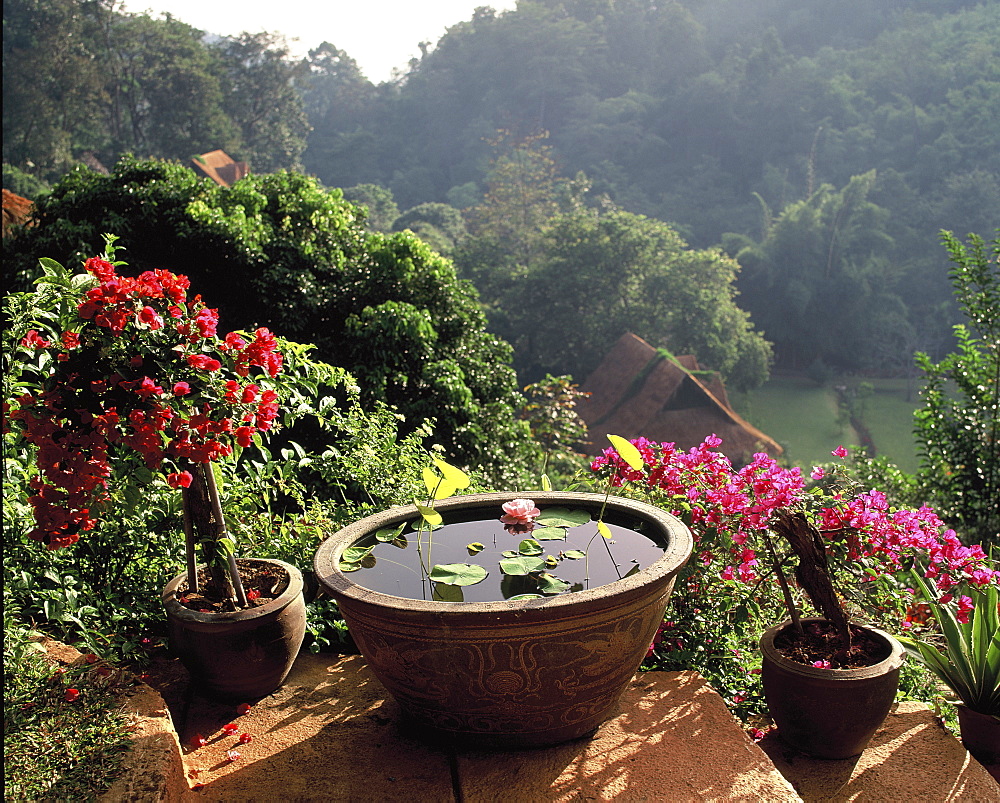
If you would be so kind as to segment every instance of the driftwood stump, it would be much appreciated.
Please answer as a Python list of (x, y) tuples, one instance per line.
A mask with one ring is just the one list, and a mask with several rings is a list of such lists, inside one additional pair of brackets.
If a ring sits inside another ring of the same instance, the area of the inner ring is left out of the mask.
[(824, 540), (816, 528), (810, 524), (803, 513), (786, 512), (779, 513), (773, 528), (777, 534), (786, 540), (798, 559), (798, 566), (795, 573), (796, 579), (813, 603), (836, 628), (848, 650), (851, 640), (847, 617), (836, 594), (828, 564)]

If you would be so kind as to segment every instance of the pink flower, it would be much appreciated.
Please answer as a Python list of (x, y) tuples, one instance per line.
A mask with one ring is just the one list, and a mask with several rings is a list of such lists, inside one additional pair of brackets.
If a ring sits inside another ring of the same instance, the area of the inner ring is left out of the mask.
[(959, 623), (966, 624), (969, 620), (969, 615), (974, 608), (972, 599), (968, 596), (962, 595), (964, 596), (959, 597), (957, 605), (956, 618)]
[(812, 666), (816, 668), (822, 668), (827, 669), (831, 668), (830, 662), (826, 660), (820, 660), (812, 663)]
[(513, 525), (517, 524), (522, 525), (527, 524), (531, 522), (540, 515), (540, 511), (532, 500), (520, 498), (503, 504), (502, 507), (506, 514), (499, 519), (504, 523)]
[(51, 345), (49, 341), (41, 337), (37, 330), (31, 328), (20, 342), (21, 345), (29, 348), (40, 349), (48, 348)]
[(191, 389), (189, 383), (182, 381), (180, 381), (175, 383), (172, 389), (173, 395), (180, 397), (189, 394)]
[(848, 450), (842, 445), (836, 448), (831, 454), (839, 458), (846, 458), (848, 454)]
[(815, 480), (821, 480), (825, 475), (825, 470), (820, 466), (814, 466), (810, 474), (811, 478)]

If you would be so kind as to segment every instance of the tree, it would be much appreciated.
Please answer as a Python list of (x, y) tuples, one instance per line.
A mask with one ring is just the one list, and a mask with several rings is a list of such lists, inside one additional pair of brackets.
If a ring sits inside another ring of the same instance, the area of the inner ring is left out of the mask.
[[(99, 30), (78, 0), (7, 0), (3, 9), (3, 160), (21, 168), (30, 167), (38, 171), (44, 180), (67, 170), (74, 160), (74, 149), (83, 144), (91, 148), (100, 148), (105, 142), (100, 115), (94, 113), (102, 101), (104, 92)], [(96, 6), (107, 6), (107, 0), (103, 1)]]
[(223, 109), (238, 127), (242, 140), (242, 150), (239, 155), (257, 172), (270, 172), (282, 169), (298, 169), (306, 144), (308, 125), (301, 98), (293, 85), (301, 66), (289, 60), (287, 48), (279, 35), (263, 32), (258, 34), (243, 33), (236, 37), (228, 37), (211, 46), (221, 61), (226, 90), (222, 101)]
[(810, 198), (789, 204), (772, 223), (766, 223), (762, 242), (754, 243), (747, 238), (726, 238), (743, 270), (738, 284), (745, 304), (767, 337), (775, 343), (779, 365), (803, 369), (817, 360), (845, 369), (884, 367), (886, 339), (891, 334), (898, 349), (913, 342), (906, 308), (896, 292), (904, 273), (892, 260), (892, 239), (886, 232), (887, 212), (867, 199), (876, 178), (874, 171), (854, 178), (840, 191), (823, 184)]
[(409, 233), (386, 235), (364, 231), (362, 211), (343, 200), (340, 190), (326, 190), (314, 179), (295, 173), (254, 174), (226, 189), (176, 163), (125, 158), (108, 177), (80, 169), (69, 174), (39, 203), (37, 224), (4, 244), (7, 265), (23, 286), (36, 272), (37, 257), (49, 256), (69, 265), (101, 250), (101, 233), (117, 233), (132, 271), (162, 267), (187, 274), (208, 298), (221, 299), (220, 314), (229, 328), (267, 326), (295, 340), (317, 345), (317, 358), (347, 369), (360, 380), (362, 399), (370, 406), (379, 400), (396, 406), (404, 418), (403, 435), (419, 430), (427, 419), (434, 421), (434, 437), (457, 463), (480, 468), (496, 483), (513, 483), (518, 463), (531, 448), (526, 424), (515, 419), (521, 402), (510, 361), (510, 346), (489, 333), (473, 287), (457, 279), (453, 265)]
[(167, 158), (186, 159), (195, 154), (218, 148), (237, 154), (241, 148), (240, 132), (223, 110), (224, 98), (220, 64), (202, 41), (203, 32), (167, 15), (161, 20), (144, 15), (108, 13), (102, 15), (107, 70), (106, 93), (106, 116), (111, 140), (108, 157), (124, 152)]
[(942, 517), (955, 527), (966, 542), (1000, 545), (1000, 235), (988, 247), (981, 237), (970, 233), (967, 246), (946, 230), (940, 234), (953, 264), (949, 273), (959, 304), (970, 324), (955, 326), (957, 349), (936, 364), (923, 352), (915, 356), (928, 381), (922, 393), (924, 405), (915, 415), (915, 434), (922, 457), (918, 480), (926, 490)]
[(538, 262), (527, 274), (522, 284), (511, 286), (496, 306), (504, 315), (500, 332), (515, 345), (516, 365), (525, 379), (556, 372), (585, 377), (620, 336), (628, 331), (676, 353), (694, 353), (702, 364), (721, 372), (728, 382), (741, 389), (756, 387), (767, 378), (771, 346), (754, 329), (747, 314), (736, 305), (734, 285), (739, 265), (716, 249), (690, 250), (680, 236), (667, 224), (619, 210), (602, 215), (584, 210), (555, 217), (544, 232)]

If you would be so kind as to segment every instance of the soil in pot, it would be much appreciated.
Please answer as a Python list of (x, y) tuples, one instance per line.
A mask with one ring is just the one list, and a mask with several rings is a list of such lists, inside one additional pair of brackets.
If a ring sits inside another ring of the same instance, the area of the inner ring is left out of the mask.
[[(448, 523), (430, 532), (417, 533), (417, 521), (411, 522), (402, 532), (381, 530), (356, 542), (353, 561), (341, 561), (340, 570), (350, 572), (352, 580), (365, 588), (402, 598), (444, 601), (487, 602), (557, 595), (597, 588), (630, 575), (663, 557), (664, 548), (643, 534), (644, 522), (633, 518), (605, 521), (612, 538), (601, 537), (595, 522), (584, 512), (585, 523), (573, 526), (505, 525), (499, 520), (500, 509), (495, 517), (451, 516)], [(426, 566), (472, 564), (489, 572), (483, 580), (469, 585), (452, 585), (430, 581), (421, 569), (421, 560)], [(544, 511), (551, 516), (559, 508)], [(420, 552), (415, 544), (420, 537)], [(364, 551), (364, 559), (356, 559)]]
[[(289, 585), (289, 578), (287, 572), (279, 566), (248, 561), (237, 561), (240, 577), (247, 595), (248, 609), (264, 606), (281, 595)], [(209, 613), (220, 613), (233, 610), (229, 599), (213, 592), (207, 568), (203, 567), (198, 571), (199, 592), (190, 592), (188, 581), (182, 581), (177, 590), (177, 602), (184, 607), (197, 611)]]
[(804, 624), (803, 633), (799, 633), (791, 627), (777, 634), (774, 639), (774, 647), (784, 658), (808, 666), (819, 666), (832, 669), (854, 669), (877, 665), (891, 655), (891, 646), (883, 639), (873, 635), (871, 631), (851, 624), (851, 642), (848, 646), (838, 633), (834, 625), (826, 621), (812, 621)]

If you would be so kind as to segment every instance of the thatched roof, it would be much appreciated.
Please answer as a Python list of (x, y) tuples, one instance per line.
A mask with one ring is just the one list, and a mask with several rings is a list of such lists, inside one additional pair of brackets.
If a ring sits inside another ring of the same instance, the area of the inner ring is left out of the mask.
[(634, 334), (624, 334), (580, 388), (592, 395), (578, 402), (577, 411), (588, 427), (588, 443), (583, 445), (586, 453), (597, 456), (608, 445), (606, 434), (614, 434), (629, 438), (643, 437), (656, 442), (672, 442), (684, 450), (696, 446), (713, 433), (722, 439), (721, 451), (737, 464), (748, 462), (754, 453), (763, 451), (777, 457), (783, 449), (771, 438), (751, 425), (732, 410), (721, 377), (715, 372), (701, 371), (694, 356), (675, 357), (662, 350), (658, 350)]
[(216, 150), (192, 158), (193, 164), (208, 176), (222, 186), (227, 187), (249, 174), (250, 170), (247, 162), (236, 162), (222, 150)]
[(32, 213), (33, 205), (31, 201), (3, 188), (2, 193), (2, 230), (3, 236), (7, 236), (9, 228), (14, 225), (27, 223), (30, 219)]

